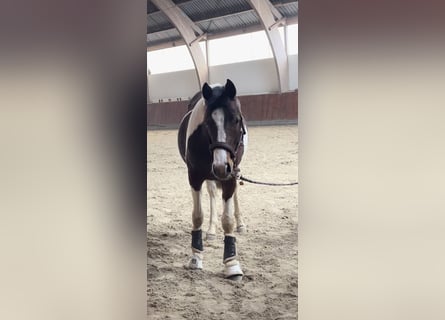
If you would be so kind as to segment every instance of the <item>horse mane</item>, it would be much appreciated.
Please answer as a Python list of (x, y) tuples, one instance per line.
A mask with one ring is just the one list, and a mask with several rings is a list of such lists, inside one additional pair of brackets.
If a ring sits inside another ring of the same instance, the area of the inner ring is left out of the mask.
[(196, 104), (202, 97), (202, 92), (200, 91), (198, 91), (190, 100), (188, 104), (188, 111), (192, 110)]

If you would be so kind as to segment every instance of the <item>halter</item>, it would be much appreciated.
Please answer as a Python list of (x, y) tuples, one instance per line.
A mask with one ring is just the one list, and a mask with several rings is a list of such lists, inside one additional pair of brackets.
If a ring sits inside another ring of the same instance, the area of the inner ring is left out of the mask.
[(210, 152), (212, 152), (216, 149), (223, 149), (230, 153), (232, 160), (236, 159), (235, 158), (236, 153), (240, 143), (239, 142), (235, 150), (225, 142), (215, 142), (211, 144), (210, 143), (209, 148)]

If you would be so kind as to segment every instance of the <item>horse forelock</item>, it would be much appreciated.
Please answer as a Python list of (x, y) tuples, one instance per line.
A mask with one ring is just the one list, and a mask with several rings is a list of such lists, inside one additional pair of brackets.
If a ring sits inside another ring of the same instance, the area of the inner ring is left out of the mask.
[(213, 110), (217, 108), (217, 107), (221, 107), (221, 103), (224, 102), (226, 95), (225, 97), (224, 87), (220, 86), (216, 86), (212, 87), (212, 97), (211, 95), (210, 99), (206, 100), (206, 104), (208, 109)]
[(219, 108), (227, 108), (231, 106), (234, 107), (240, 111), (240, 103), (237, 97), (235, 97), (232, 101), (227, 95), (223, 86), (214, 86), (216, 87), (212, 87), (212, 97), (204, 102), (206, 102), (207, 111), (210, 113)]

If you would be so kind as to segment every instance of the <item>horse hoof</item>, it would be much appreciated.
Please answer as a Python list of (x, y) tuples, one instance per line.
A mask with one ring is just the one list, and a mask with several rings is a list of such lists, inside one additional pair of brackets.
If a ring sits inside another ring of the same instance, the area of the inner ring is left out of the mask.
[(189, 261), (189, 262), (187, 266), (188, 269), (196, 270), (199, 269), (199, 270), (203, 268), (202, 258), (195, 254), (194, 254)]
[(233, 281), (242, 281), (243, 275), (232, 275), (234, 276), (230, 276), (225, 279), (227, 279)]
[(239, 281), (242, 279), (243, 275), (243, 274), (242, 270), (238, 261), (234, 260), (233, 260), (229, 262), (225, 265), (224, 273), (225, 277), (225, 278), (230, 280)]
[(247, 229), (245, 225), (241, 225), (240, 227), (239, 225), (236, 229), (237, 232), (241, 234), (242, 234), (246, 233)]
[(206, 236), (206, 240), (211, 241), (216, 239), (216, 235), (215, 234), (207, 233)]

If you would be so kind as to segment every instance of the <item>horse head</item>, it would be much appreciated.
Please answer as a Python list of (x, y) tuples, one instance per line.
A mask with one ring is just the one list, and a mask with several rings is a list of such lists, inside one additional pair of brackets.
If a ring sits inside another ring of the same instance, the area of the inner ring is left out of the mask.
[(226, 180), (233, 176), (237, 165), (241, 159), (236, 159), (238, 154), (238, 150), (242, 142), (243, 136), (245, 132), (240, 106), (240, 102), (236, 96), (236, 87), (228, 78), (226, 84), (223, 86), (210, 87), (206, 82), (202, 89), (202, 95), (207, 106), (203, 124), (207, 131), (209, 137), (210, 149), (213, 155), (212, 172), (215, 177), (220, 180)]

